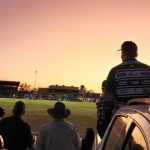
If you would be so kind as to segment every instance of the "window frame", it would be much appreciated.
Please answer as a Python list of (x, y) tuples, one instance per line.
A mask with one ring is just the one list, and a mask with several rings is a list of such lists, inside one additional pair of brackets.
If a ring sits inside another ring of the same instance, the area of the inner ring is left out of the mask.
[(109, 126), (109, 129), (108, 127), (106, 131), (107, 133), (107, 134), (104, 140), (103, 147), (102, 145), (102, 150), (105, 150), (106, 145), (111, 132), (114, 125), (116, 121), (119, 117), (124, 117), (129, 119), (129, 121), (128, 121), (125, 129), (127, 130), (127, 131), (123, 140), (124, 141), (128, 132), (129, 129), (132, 122), (132, 120), (128, 115), (124, 114), (118, 114), (120, 115), (116, 115), (114, 119), (112, 121)]
[(148, 143), (145, 133), (142, 128), (137, 121), (133, 120), (128, 131), (122, 146), (121, 149), (124, 150), (127, 145), (127, 144), (129, 140), (129, 138), (132, 134), (135, 128), (137, 127), (141, 133), (144, 139), (146, 146), (147, 149), (149, 149)]

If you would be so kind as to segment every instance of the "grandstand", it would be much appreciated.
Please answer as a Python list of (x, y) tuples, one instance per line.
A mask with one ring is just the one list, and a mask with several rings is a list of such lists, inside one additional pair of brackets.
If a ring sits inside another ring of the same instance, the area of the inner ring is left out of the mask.
[(18, 87), (20, 83), (21, 82), (15, 81), (8, 81), (0, 80), (0, 97), (10, 98), (17, 94), (18, 92)]

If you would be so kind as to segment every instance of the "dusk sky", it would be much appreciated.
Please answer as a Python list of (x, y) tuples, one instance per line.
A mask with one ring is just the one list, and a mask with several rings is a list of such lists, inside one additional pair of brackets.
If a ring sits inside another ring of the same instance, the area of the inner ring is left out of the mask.
[(118, 0), (0, 0), (0, 50), (1, 54), (0, 61), (0, 80), (8, 80), (19, 81), (24, 84), (25, 82), (34, 86), (34, 74), (37, 69), (37, 78), (36, 87), (47, 87), (54, 84), (70, 86), (77, 86), (84, 85), (89, 90), (93, 90), (96, 92), (100, 92), (101, 82), (106, 78), (108, 73), (112, 67), (120, 63), (121, 63), (120, 52), (116, 51), (124, 41), (131, 40), (138, 44), (139, 52), (138, 60), (150, 65), (150, 58), (149, 54), (150, 46), (150, 0), (128, 0), (124, 1)]

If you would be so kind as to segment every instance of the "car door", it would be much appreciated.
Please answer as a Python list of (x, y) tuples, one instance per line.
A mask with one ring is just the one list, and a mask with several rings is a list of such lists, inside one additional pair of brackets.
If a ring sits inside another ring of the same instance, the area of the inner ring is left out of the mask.
[(130, 117), (129, 117), (125, 115), (119, 115), (115, 117), (109, 126), (109, 127), (106, 131), (106, 133), (104, 137), (100, 146), (100, 150), (117, 150), (121, 149), (121, 148), (123, 144), (128, 131), (129, 127), (131, 123), (131, 121)]
[(144, 117), (142, 114), (138, 113), (134, 110), (128, 113), (128, 111), (120, 114), (116, 115), (111, 122), (107, 130), (106, 131), (105, 135), (101, 142), (99, 150), (149, 150), (150, 140), (150, 124), (149, 119)]

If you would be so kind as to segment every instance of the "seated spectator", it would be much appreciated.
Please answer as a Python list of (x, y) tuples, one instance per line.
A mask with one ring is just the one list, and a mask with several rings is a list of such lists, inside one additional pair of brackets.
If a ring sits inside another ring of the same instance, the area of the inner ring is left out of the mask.
[(3, 108), (1, 106), (0, 108), (0, 122), (3, 118), (5, 113)]
[(54, 119), (52, 122), (45, 125), (41, 128), (39, 135), (37, 139), (36, 148), (36, 150), (79, 150), (79, 138), (78, 133), (75, 127), (72, 123), (65, 121), (64, 118), (68, 117), (70, 114), (70, 110), (65, 108), (65, 105), (61, 102), (56, 102), (54, 108), (51, 108), (47, 110), (48, 112)]
[(9, 150), (26, 150), (28, 146), (29, 147), (32, 147), (33, 143), (32, 135), (31, 133), (31, 129), (29, 125), (22, 120), (22, 117), (25, 113), (25, 104), (21, 101), (19, 101), (15, 103), (13, 110), (13, 115), (9, 117), (3, 119), (0, 123), (0, 134), (2, 135), (4, 142), (4, 147)]

